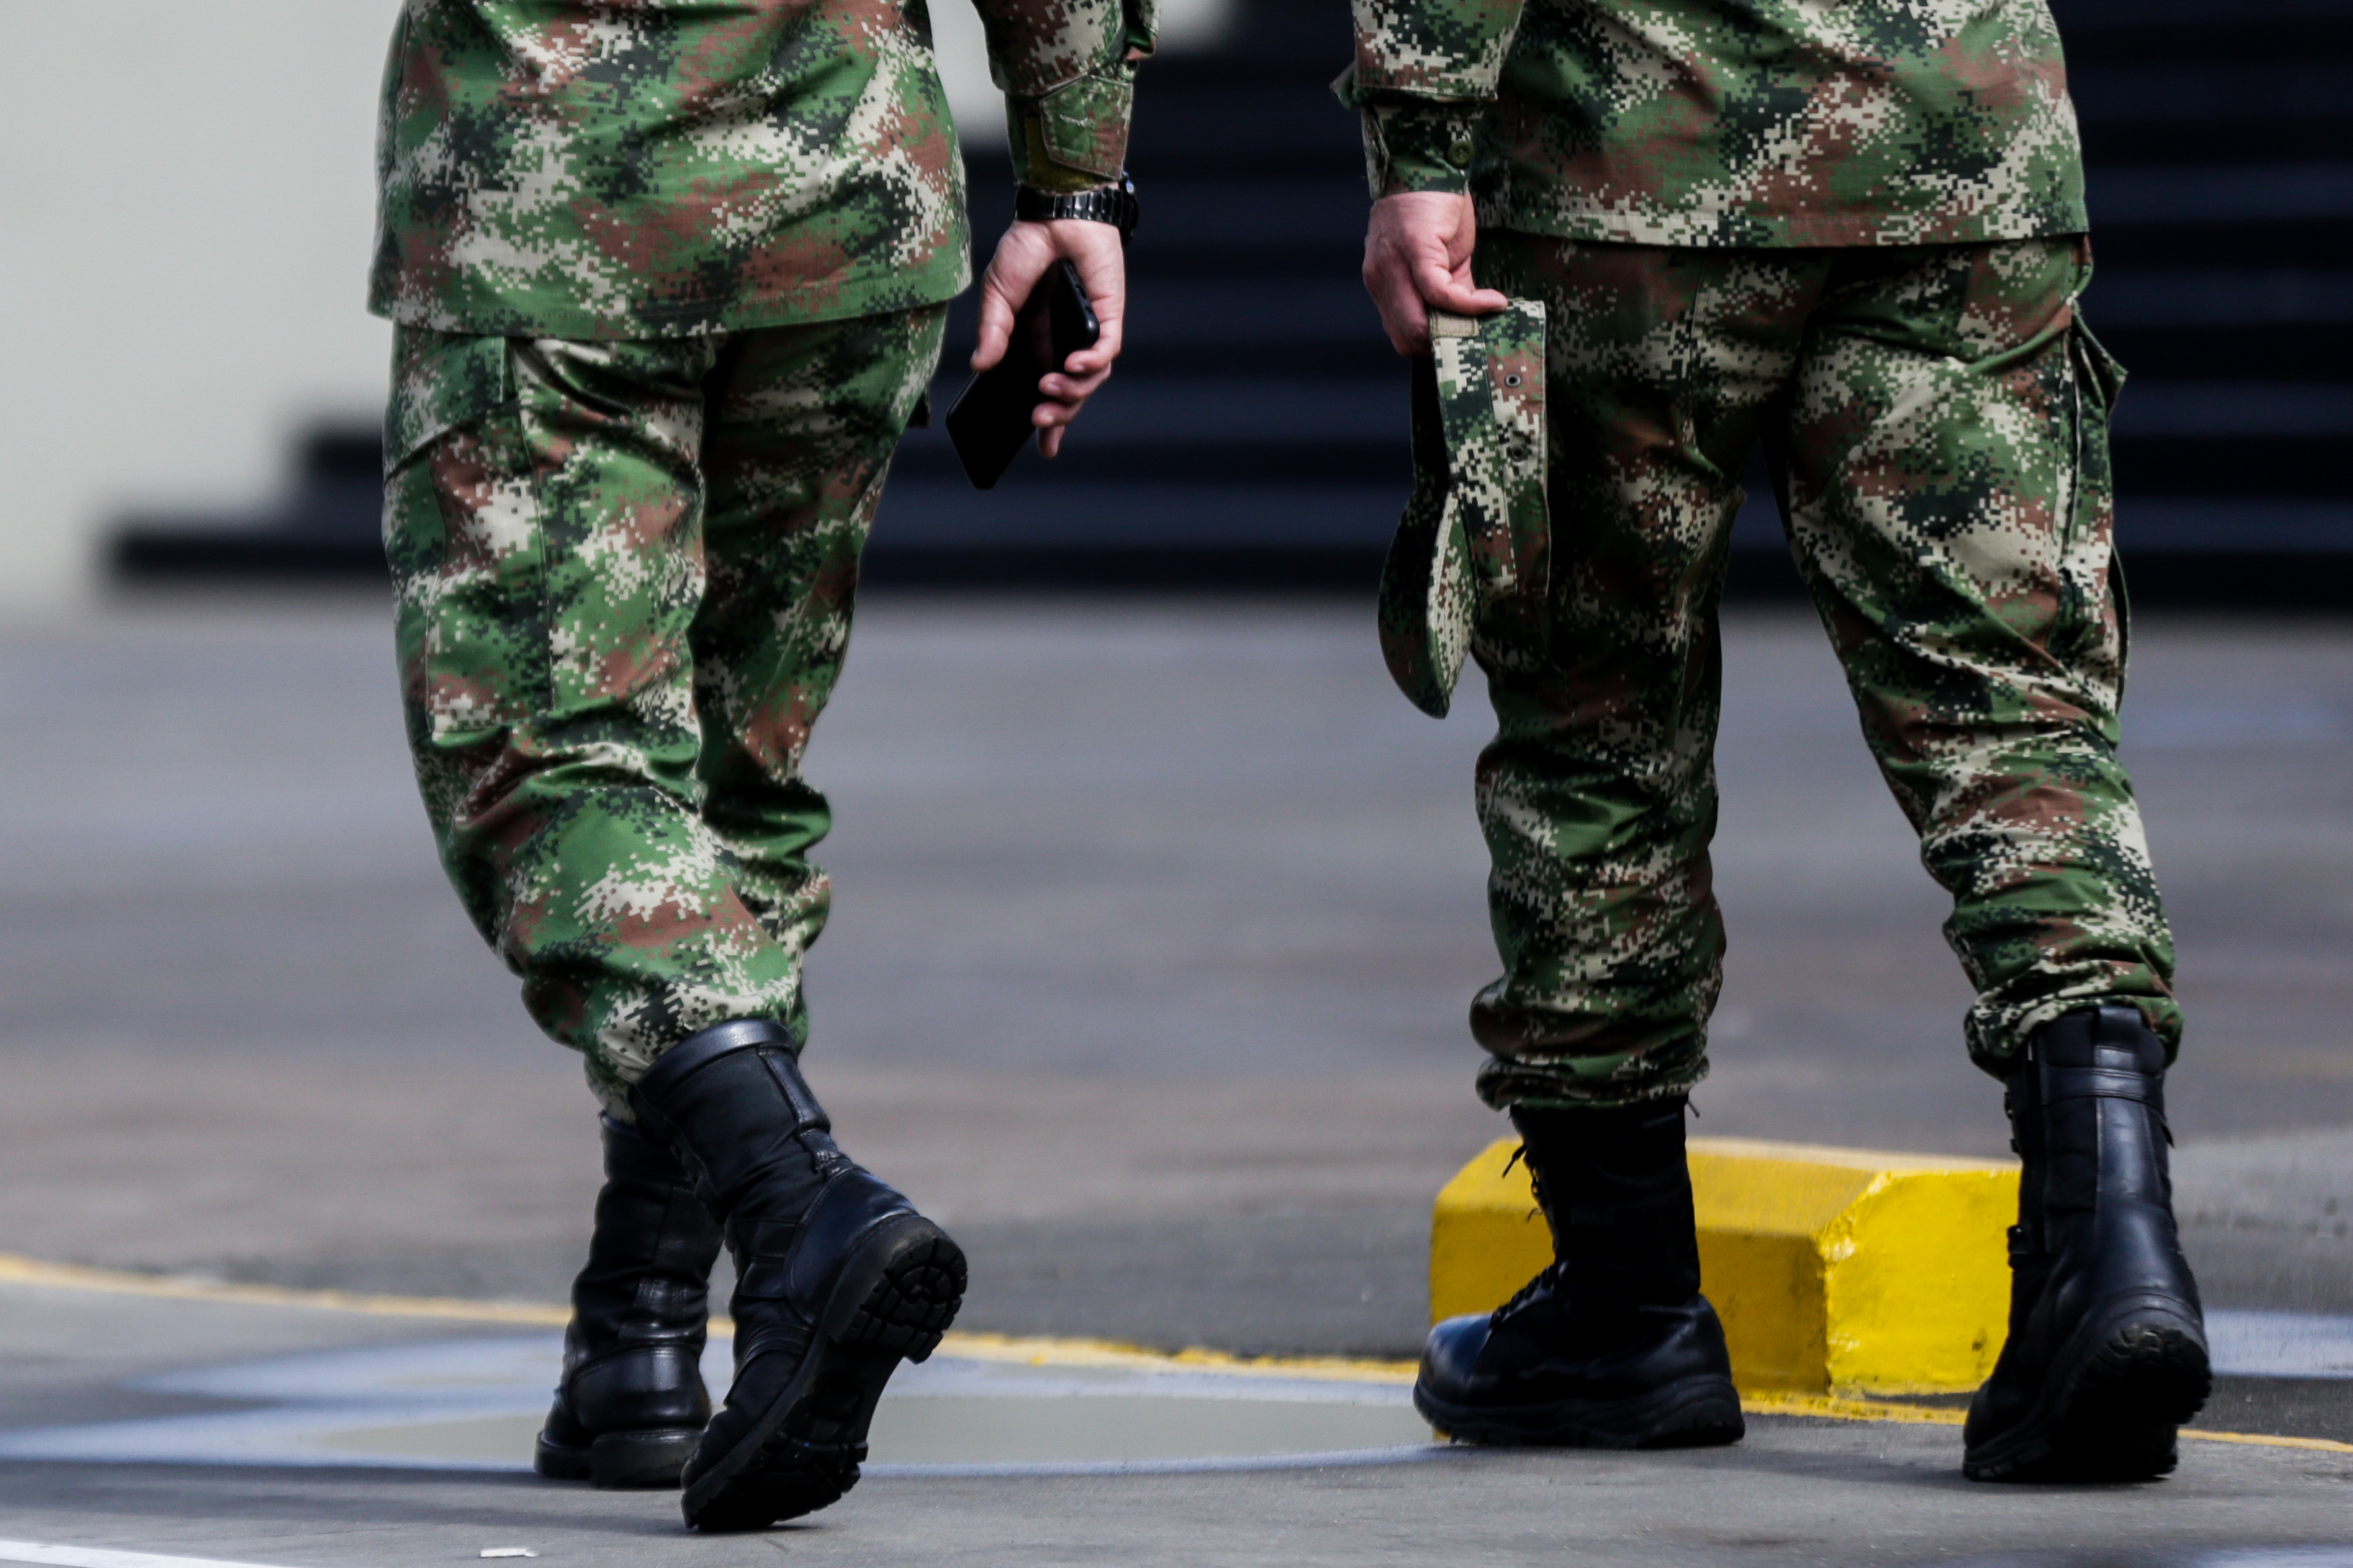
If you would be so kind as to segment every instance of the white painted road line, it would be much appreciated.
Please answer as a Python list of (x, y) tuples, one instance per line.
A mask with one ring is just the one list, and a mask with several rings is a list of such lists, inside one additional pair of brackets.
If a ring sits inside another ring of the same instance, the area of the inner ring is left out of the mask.
[(267, 1568), (263, 1565), (211, 1559), (158, 1554), (147, 1552), (18, 1541), (0, 1541), (0, 1562), (54, 1565), (58, 1568)]
[(2353, 1316), (2213, 1308), (2205, 1314), (2214, 1371), (2219, 1374), (2298, 1378), (2353, 1379)]

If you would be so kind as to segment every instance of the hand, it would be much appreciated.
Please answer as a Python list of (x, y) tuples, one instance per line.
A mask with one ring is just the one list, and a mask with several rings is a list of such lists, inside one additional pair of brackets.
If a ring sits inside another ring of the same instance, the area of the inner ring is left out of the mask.
[(1374, 204), (1368, 222), (1362, 277), (1394, 348), (1401, 355), (1414, 358), (1430, 351), (1428, 313), (1431, 307), (1463, 315), (1491, 314), (1508, 308), (1506, 295), (1472, 285), (1471, 266), (1475, 237), (1475, 218), (1470, 195), (1416, 191), (1382, 197)]
[(983, 278), (978, 345), (969, 363), (975, 372), (988, 370), (1006, 355), (1017, 310), (1059, 258), (1073, 262), (1097, 319), (1101, 332), (1095, 346), (1070, 355), (1060, 372), (1043, 376), (1038, 385), (1042, 400), (1032, 412), (1041, 455), (1050, 459), (1058, 454), (1065, 431), (1085, 403), (1105, 382), (1121, 350), (1124, 297), (1124, 261), (1119, 231), (1113, 225), (1091, 220), (1059, 219), (1049, 222), (1015, 221), (1002, 237)]

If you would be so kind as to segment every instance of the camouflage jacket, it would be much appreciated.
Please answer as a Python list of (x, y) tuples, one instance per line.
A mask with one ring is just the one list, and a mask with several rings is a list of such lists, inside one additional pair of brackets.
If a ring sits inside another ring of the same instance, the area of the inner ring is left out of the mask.
[(1413, 190), (1472, 191), (1481, 223), (1577, 239), (1691, 246), (1826, 246), (1964, 242), (2077, 232), (2086, 227), (2078, 135), (2056, 26), (2042, 0), (1354, 0), (1357, 48), (1340, 96), (1363, 111), (1375, 195)]
[[(406, 0), (388, 62), (379, 136), (379, 217), (369, 308), (404, 323), (450, 331), (595, 339), (659, 337), (839, 318), (945, 300), (970, 280), (961, 157), (934, 59), (925, 0)], [(1052, 189), (1100, 184), (1123, 167), (1134, 66), (1153, 47), (1151, 0), (979, 0), (996, 83), (1006, 91), (1020, 176)]]

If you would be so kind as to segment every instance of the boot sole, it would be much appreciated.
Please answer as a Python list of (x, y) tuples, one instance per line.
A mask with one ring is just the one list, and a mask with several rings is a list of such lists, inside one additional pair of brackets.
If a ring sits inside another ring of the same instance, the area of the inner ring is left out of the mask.
[(1417, 1411), (1452, 1441), (1486, 1446), (1539, 1446), (1625, 1449), (1651, 1449), (1729, 1445), (1746, 1436), (1737, 1391), (1729, 1380), (1714, 1375), (1686, 1378), (1631, 1398), (1615, 1401), (1574, 1400), (1502, 1409), (1456, 1405), (1432, 1396), (1418, 1384), (1412, 1395)]
[(874, 1408), (900, 1361), (925, 1361), (954, 1321), (967, 1280), (965, 1258), (955, 1243), (928, 1221), (912, 1215), (883, 1226), (851, 1258), (828, 1301), (813, 1343), (793, 1377), (745, 1438), (688, 1485), (681, 1502), (687, 1525), (712, 1531), (754, 1530), (830, 1506), (856, 1484)]
[(553, 1479), (586, 1480), (598, 1489), (657, 1489), (676, 1488), (701, 1435), (699, 1429), (678, 1428), (611, 1433), (599, 1436), (587, 1447), (556, 1444), (542, 1434), (535, 1446), (534, 1469), (541, 1477)]
[(2073, 1358), (2073, 1373), (2050, 1380), (2029, 1414), (2010, 1430), (1968, 1450), (1963, 1473), (1972, 1480), (2033, 1482), (2130, 1481), (2155, 1479), (2176, 1468), (2177, 1430), (2201, 1408), (2212, 1387), (2207, 1347), (2189, 1326), (2138, 1314), (2098, 1335), (2095, 1349)]

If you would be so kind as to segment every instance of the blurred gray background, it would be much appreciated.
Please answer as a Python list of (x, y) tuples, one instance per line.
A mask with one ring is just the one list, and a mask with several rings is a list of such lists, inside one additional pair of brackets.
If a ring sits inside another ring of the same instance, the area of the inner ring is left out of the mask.
[[(17, 242), (0, 324), (17, 366), (0, 434), (21, 520), (0, 542), (0, 597), (46, 605), (111, 573), (142, 582), (378, 579), (376, 419), (385, 331), (357, 312), (368, 238), (370, 96), (384, 20), (373, 6), (241, 0), (196, 20), (158, 7), (37, 13), (0, 72), (0, 117), (13, 146), (55, 149), (0, 171)], [(875, 586), (1367, 591), (1406, 483), (1404, 378), (1356, 283), (1365, 203), (1356, 126), (1325, 89), (1350, 48), (1338, 0), (1178, 0), (1142, 92), (1132, 155), (1147, 199), (1133, 261), (1134, 319), (1117, 393), (1090, 410), (1087, 437), (1050, 469), (1029, 462), (985, 497), (965, 487), (938, 430), (909, 437), (868, 563)], [(2099, 271), (2086, 315), (2135, 374), (2116, 427), (2123, 539), (2140, 604), (2336, 611), (2353, 598), (2353, 26), (2342, 0), (2056, 0), (2086, 144)], [(977, 233), (987, 243), (1011, 205), (1001, 126), (967, 0), (941, 0), (938, 47), (966, 141)], [(1760, 469), (1735, 539), (1735, 597), (1795, 594)], [(47, 63), (151, 8), (154, 22), (113, 52), (132, 68), (126, 89), (99, 95)], [(956, 313), (935, 405), (953, 401), (972, 323), (969, 300)]]

